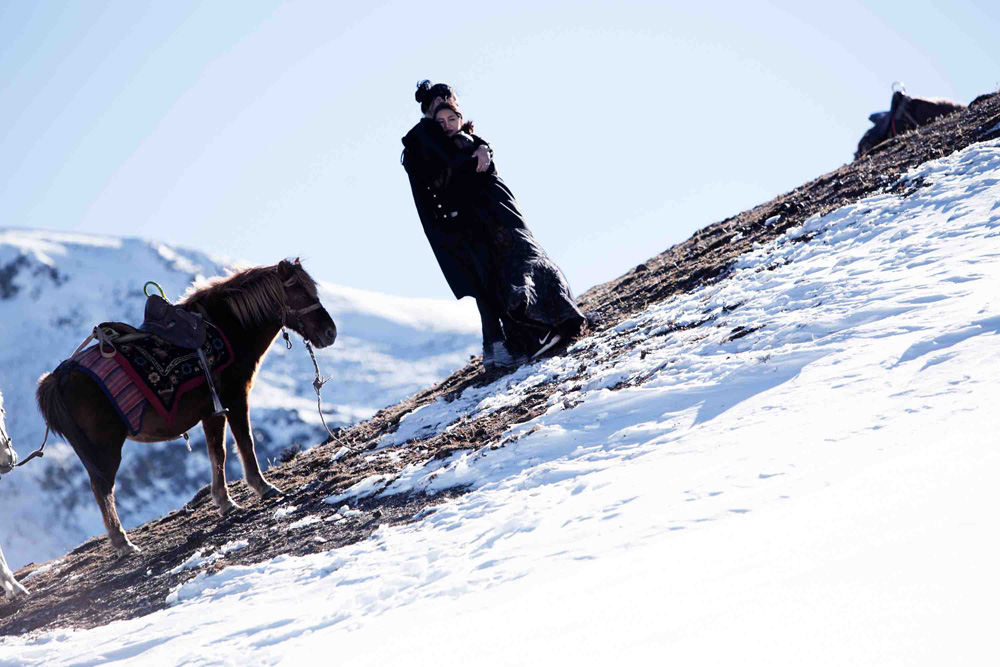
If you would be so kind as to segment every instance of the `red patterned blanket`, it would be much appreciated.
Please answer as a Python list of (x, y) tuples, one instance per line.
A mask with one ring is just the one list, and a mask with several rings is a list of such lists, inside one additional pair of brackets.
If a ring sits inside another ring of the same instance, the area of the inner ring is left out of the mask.
[[(60, 366), (60, 370), (79, 369), (89, 375), (104, 390), (133, 435), (139, 434), (146, 406), (150, 405), (168, 422), (174, 419), (180, 399), (184, 394), (206, 382), (197, 350), (191, 350), (172, 345), (153, 335), (142, 334), (129, 325), (111, 322), (99, 325), (106, 341), (81, 350)], [(234, 356), (230, 345), (222, 331), (210, 324), (203, 349), (211, 371), (219, 372), (232, 363)]]

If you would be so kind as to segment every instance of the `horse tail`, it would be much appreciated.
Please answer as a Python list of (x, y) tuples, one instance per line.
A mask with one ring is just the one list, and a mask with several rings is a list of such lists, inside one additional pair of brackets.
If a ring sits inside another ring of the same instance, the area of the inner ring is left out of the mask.
[(103, 482), (109, 489), (113, 483), (102, 470), (97, 460), (97, 448), (75, 420), (63, 396), (60, 380), (69, 372), (61, 366), (53, 373), (47, 373), (40, 379), (36, 394), (38, 407), (49, 429), (53, 432), (65, 438), (73, 448), (93, 480)]

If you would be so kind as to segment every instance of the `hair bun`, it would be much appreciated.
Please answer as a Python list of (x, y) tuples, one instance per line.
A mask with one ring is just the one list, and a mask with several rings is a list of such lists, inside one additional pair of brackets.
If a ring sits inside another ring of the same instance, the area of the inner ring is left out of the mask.
[(432, 86), (430, 80), (423, 80), (418, 82), (416, 91), (414, 96), (416, 101), (421, 104), (424, 102), (431, 90)]

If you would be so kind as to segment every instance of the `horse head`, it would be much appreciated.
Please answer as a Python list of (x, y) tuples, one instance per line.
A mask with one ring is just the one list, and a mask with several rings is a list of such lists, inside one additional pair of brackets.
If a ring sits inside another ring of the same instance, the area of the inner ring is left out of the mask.
[(10, 473), (17, 464), (18, 460), (17, 455), (12, 446), (12, 442), (6, 431), (5, 426), (3, 403), (2, 395), (0, 395), (0, 474)]
[(333, 344), (337, 335), (336, 326), (332, 318), (320, 302), (315, 282), (302, 266), (298, 258), (292, 261), (282, 260), (277, 266), (277, 272), (284, 290), (284, 300), (283, 323), (318, 348), (324, 348)]

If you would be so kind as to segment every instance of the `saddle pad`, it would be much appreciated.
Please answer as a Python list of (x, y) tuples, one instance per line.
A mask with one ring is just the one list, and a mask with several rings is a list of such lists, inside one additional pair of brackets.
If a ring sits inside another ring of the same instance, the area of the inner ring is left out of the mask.
[[(106, 342), (87, 348), (73, 355), (66, 370), (76, 367), (85, 372), (104, 390), (133, 435), (139, 434), (146, 405), (151, 405), (162, 418), (169, 423), (175, 418), (180, 398), (188, 391), (204, 384), (206, 380), (197, 351), (175, 346), (154, 335), (136, 336), (137, 330), (126, 324), (112, 322), (99, 325)], [(212, 372), (217, 373), (231, 364), (234, 358), (231, 346), (222, 331), (209, 324), (205, 343), (202, 348)], [(101, 352), (102, 346), (106, 353), (114, 349), (114, 355), (106, 357)]]
[[(190, 350), (167, 342), (155, 335), (137, 337), (129, 336), (123, 341), (117, 340), (123, 336), (135, 332), (133, 327), (112, 322), (99, 325), (109, 342), (117, 351), (113, 358), (129, 376), (135, 385), (158, 413), (168, 422), (173, 420), (181, 397), (188, 391), (205, 383), (206, 379), (197, 350)], [(205, 342), (201, 348), (212, 372), (217, 373), (229, 366), (234, 358), (230, 344), (219, 328), (208, 324)]]
[(114, 358), (107, 358), (101, 355), (98, 346), (94, 345), (82, 350), (71, 357), (71, 361), (75, 363), (77, 369), (81, 370), (91, 377), (102, 389), (108, 397), (134, 437), (140, 432), (144, 414), (148, 401), (129, 376)]

